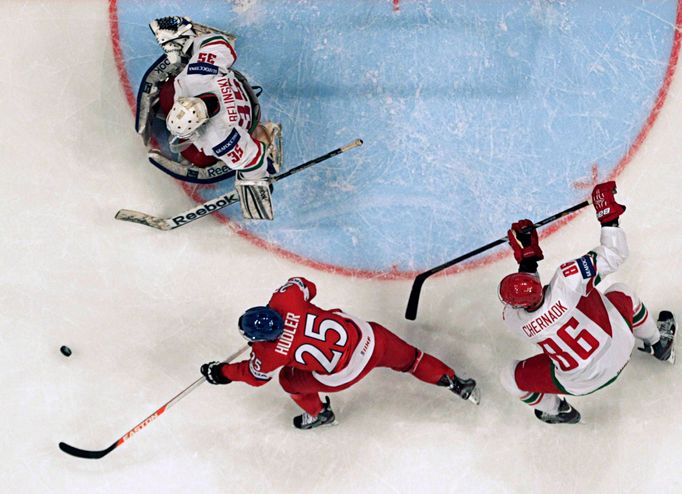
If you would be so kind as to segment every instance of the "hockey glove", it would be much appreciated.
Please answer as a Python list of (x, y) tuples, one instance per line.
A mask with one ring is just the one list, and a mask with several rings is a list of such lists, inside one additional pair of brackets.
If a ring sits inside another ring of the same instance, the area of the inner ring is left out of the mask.
[(543, 253), (539, 245), (539, 241), (537, 231), (534, 226), (533, 222), (527, 219), (524, 219), (512, 224), (511, 228), (508, 232), (507, 236), (514, 253), (515, 260), (520, 264), (524, 261), (538, 261), (544, 259)]
[(228, 384), (232, 381), (223, 375), (222, 370), (224, 366), (229, 364), (213, 361), (208, 363), (203, 364), (200, 369), (201, 374), (203, 375), (210, 384), (218, 385), (219, 384)]
[(181, 60), (182, 56), (187, 54), (196, 35), (190, 17), (170, 16), (157, 19), (151, 22), (149, 26), (160, 45), (166, 53), (169, 61), (173, 64), (177, 63)]
[(617, 191), (615, 181), (609, 181), (595, 186), (592, 193), (592, 202), (597, 214), (597, 218), (603, 226), (611, 226), (608, 224), (615, 224), (617, 227), (617, 221), (626, 209), (626, 207), (616, 202), (614, 195)]

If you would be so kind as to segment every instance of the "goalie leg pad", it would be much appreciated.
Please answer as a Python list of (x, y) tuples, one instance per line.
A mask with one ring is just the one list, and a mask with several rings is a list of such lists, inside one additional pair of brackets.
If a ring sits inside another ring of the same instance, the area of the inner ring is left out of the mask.
[(235, 188), (238, 194), (241, 208), (244, 219), (265, 220), (273, 220), (274, 216), (271, 197), (270, 185), (269, 181), (263, 179), (257, 180), (244, 180), (238, 178), (235, 182)]
[(137, 106), (135, 127), (137, 132), (142, 136), (145, 146), (149, 143), (151, 131), (151, 121), (154, 116), (153, 106), (157, 103), (161, 84), (171, 77), (175, 77), (182, 69), (182, 64), (178, 63), (171, 63), (165, 54), (153, 63), (143, 77), (138, 91), (137, 100)]

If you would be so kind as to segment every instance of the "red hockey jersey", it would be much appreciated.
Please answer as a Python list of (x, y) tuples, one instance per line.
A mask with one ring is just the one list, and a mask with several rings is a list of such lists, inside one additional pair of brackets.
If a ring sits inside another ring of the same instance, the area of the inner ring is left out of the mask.
[(316, 296), (316, 286), (300, 276), (290, 279), (271, 296), (268, 306), (278, 312), (284, 320), (284, 332), (275, 342), (253, 342), (250, 360), (227, 365), (223, 369), (223, 375), (234, 381), (242, 381), (255, 386), (259, 386), (269, 381), (280, 367), (289, 366), (313, 372), (319, 381), (329, 385), (339, 385), (352, 379), (362, 371), (371, 357), (374, 346), (374, 337), (370, 325), (338, 310), (324, 310), (309, 302)]

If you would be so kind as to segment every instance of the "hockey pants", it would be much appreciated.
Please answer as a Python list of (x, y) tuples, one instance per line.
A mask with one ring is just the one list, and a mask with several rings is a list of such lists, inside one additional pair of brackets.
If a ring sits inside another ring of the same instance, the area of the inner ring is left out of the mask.
[(290, 367), (283, 367), (279, 374), (279, 380), (282, 387), (301, 408), (310, 415), (315, 416), (322, 410), (322, 403), (318, 392), (337, 392), (347, 388), (360, 381), (373, 369), (377, 367), (386, 367), (399, 372), (409, 372), (417, 378), (430, 384), (435, 384), (445, 375), (454, 376), (454, 370), (435, 357), (425, 353), (404, 341), (384, 327), (374, 322), (370, 322), (375, 338), (375, 347), (372, 355), (366, 366), (356, 378), (339, 386), (327, 386), (316, 379), (312, 372)]
[[(553, 362), (547, 354), (543, 353), (521, 361), (514, 361), (501, 372), (500, 379), (503, 385), (508, 392), (532, 407), (547, 413), (557, 414), (560, 400), (557, 395), (566, 393), (554, 383)], [(604, 294), (625, 319), (636, 337), (652, 344), (658, 342), (659, 334), (655, 323), (649, 315), (648, 311), (632, 289), (621, 283), (616, 283), (609, 287)]]

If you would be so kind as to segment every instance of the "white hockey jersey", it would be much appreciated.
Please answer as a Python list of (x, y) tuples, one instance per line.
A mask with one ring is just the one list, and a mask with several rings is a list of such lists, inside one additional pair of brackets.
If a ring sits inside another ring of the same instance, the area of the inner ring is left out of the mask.
[(537, 344), (554, 362), (554, 381), (568, 393), (577, 395), (589, 393), (612, 381), (628, 362), (636, 341), (627, 322), (605, 295), (594, 287), (605, 276), (617, 270), (629, 255), (625, 234), (619, 227), (601, 227), (601, 245), (583, 257), (562, 264), (556, 272), (545, 290), (543, 304), (537, 310), (531, 311), (506, 306), (503, 315), (506, 325), (517, 335), (524, 340)]
[(258, 122), (252, 122), (252, 106), (246, 91), (241, 83), (230, 69), (237, 57), (233, 46), (225, 36), (218, 34), (209, 34), (196, 37), (193, 43), (193, 55), (185, 67), (175, 79), (175, 97), (181, 96), (196, 97), (202, 94), (211, 93), (217, 96), (220, 106), (219, 112), (211, 118), (192, 139), (192, 143), (206, 155), (213, 156), (222, 161), (230, 168), (244, 172), (248, 178), (259, 178), (267, 175), (266, 145), (251, 137), (250, 133)]

